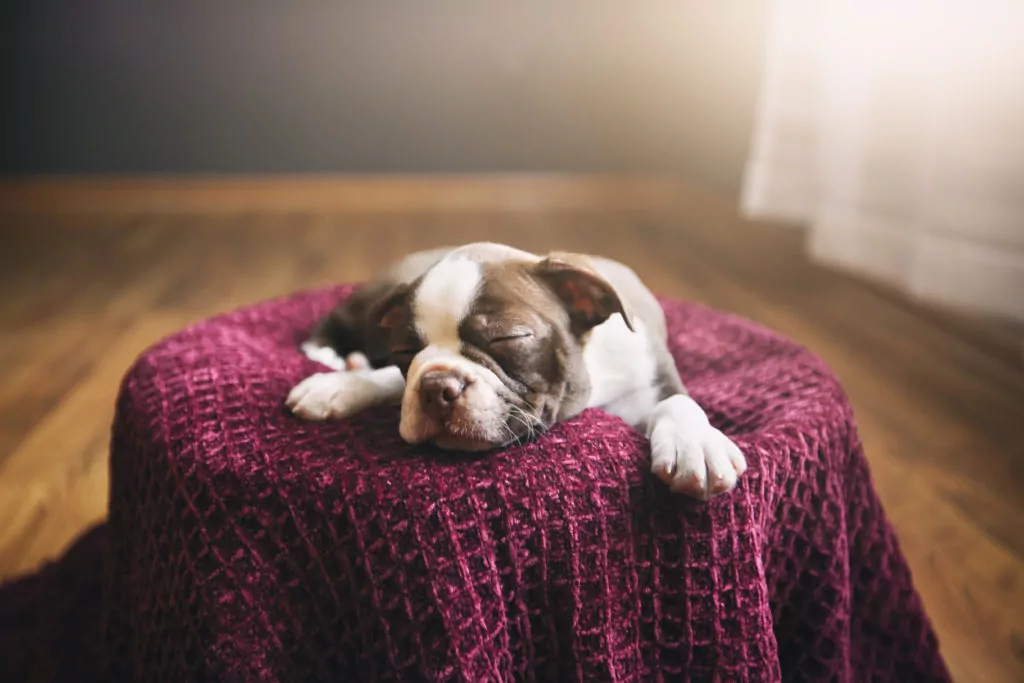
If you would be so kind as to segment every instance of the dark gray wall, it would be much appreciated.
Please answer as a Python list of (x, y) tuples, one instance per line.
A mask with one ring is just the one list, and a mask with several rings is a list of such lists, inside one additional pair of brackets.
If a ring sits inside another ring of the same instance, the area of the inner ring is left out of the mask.
[(175, 172), (271, 172), (577, 170), (680, 171), (728, 192), (738, 187), (760, 74), (765, 0), (646, 2), (272, 2), (176, 2), (18, 0), (4, 4), (2, 39), (4, 121), (0, 173)]

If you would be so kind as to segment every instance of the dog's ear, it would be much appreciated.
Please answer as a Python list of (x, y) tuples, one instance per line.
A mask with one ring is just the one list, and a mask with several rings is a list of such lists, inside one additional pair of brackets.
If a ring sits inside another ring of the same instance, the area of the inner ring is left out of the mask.
[(534, 267), (534, 275), (549, 288), (562, 303), (568, 313), (575, 335), (580, 336), (617, 313), (621, 315), (628, 329), (634, 330), (631, 317), (614, 287), (598, 273), (584, 256), (564, 253), (556, 253), (550, 255)]
[(373, 367), (382, 367), (388, 364), (394, 331), (409, 324), (409, 288), (405, 286), (398, 286), (383, 296), (369, 309), (366, 319), (365, 338), (366, 354)]

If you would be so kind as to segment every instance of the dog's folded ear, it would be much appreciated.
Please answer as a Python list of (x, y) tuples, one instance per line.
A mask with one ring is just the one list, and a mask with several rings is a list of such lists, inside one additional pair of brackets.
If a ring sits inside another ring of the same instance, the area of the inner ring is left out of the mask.
[(368, 310), (365, 328), (365, 352), (373, 367), (381, 367), (388, 364), (392, 339), (394, 331), (402, 326), (409, 324), (409, 288), (403, 285), (395, 287), (377, 300)]
[(620, 314), (629, 330), (634, 330), (631, 317), (614, 287), (594, 269), (587, 258), (581, 255), (565, 253), (553, 253), (534, 267), (534, 276), (548, 287), (562, 303), (568, 313), (575, 334), (579, 336), (605, 321), (614, 314)]

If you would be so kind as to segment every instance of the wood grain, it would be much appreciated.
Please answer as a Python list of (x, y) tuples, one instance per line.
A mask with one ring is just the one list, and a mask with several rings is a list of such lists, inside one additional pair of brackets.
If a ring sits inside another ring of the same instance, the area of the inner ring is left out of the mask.
[(890, 291), (807, 263), (799, 231), (741, 220), (725, 201), (670, 178), (541, 177), (198, 180), (73, 179), (0, 182), (0, 577), (22, 573), (55, 556), (85, 527), (104, 516), (107, 492), (106, 441), (118, 379), (138, 353), (161, 336), (202, 317), (301, 288), (366, 278), (386, 261), (414, 249), (490, 238), (540, 252), (554, 248), (606, 253), (638, 269), (653, 289), (743, 315), (792, 337), (824, 358), (841, 378), (853, 404), (877, 488), (896, 528), (956, 681), (1024, 681), (1024, 374), (1019, 330), (1007, 325), (975, 321), (917, 305)]

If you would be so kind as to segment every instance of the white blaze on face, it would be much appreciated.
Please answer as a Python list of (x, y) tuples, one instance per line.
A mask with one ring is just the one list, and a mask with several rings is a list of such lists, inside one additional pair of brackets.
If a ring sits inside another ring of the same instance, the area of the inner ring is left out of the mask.
[[(501, 427), (504, 423), (504, 410), (495, 390), (495, 385), (501, 382), (493, 373), (462, 356), (459, 328), (475, 303), (483, 279), (480, 264), (454, 254), (438, 263), (427, 273), (414, 294), (411, 305), (414, 323), (425, 347), (413, 360), (407, 374), (407, 381), (402, 402), (400, 433), (405, 440), (414, 443), (435, 439), (446, 441), (445, 446), (470, 447), (469, 441), (500, 439)], [(444, 426), (435, 423), (423, 413), (420, 398), (420, 381), (425, 373), (434, 370), (446, 370), (458, 372), (470, 380), (453, 413), (462, 430), (475, 434), (473, 439), (446, 438)]]
[(457, 353), (460, 346), (459, 327), (475, 302), (482, 279), (480, 264), (462, 258), (449, 258), (439, 263), (426, 274), (415, 294), (412, 304), (412, 311), (417, 329), (425, 344), (450, 349)]

